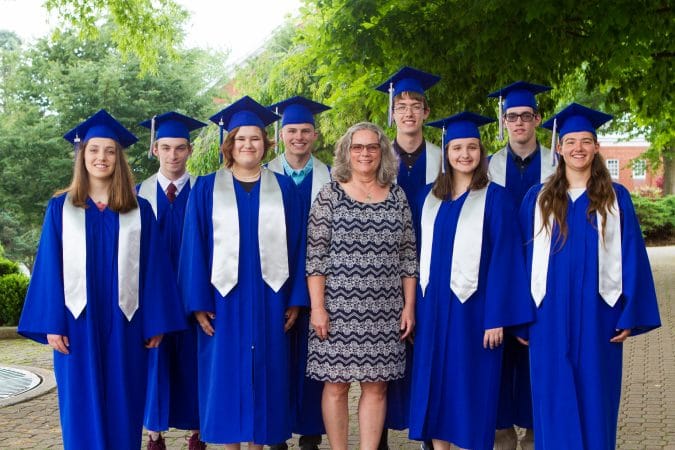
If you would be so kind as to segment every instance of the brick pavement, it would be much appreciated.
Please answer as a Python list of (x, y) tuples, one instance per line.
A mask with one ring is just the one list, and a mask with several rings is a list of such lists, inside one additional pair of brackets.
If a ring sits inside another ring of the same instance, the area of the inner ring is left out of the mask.
[[(624, 370), (622, 400), (619, 418), (617, 448), (623, 450), (675, 450), (675, 283), (672, 278), (675, 271), (675, 247), (649, 248), (649, 254), (658, 291), (663, 325), (661, 329), (628, 340), (624, 347)], [(61, 449), (56, 391), (45, 395), (23, 403), (0, 408), (0, 449)], [(0, 340), (0, 365), (20, 365), (52, 369), (51, 351), (46, 347), (24, 339)], [(358, 394), (356, 386), (350, 394), (350, 409), (352, 413), (350, 427), (350, 448), (357, 448), (357, 427), (355, 411)], [(393, 449), (419, 449), (419, 444), (407, 440), (405, 432), (391, 432), (389, 446)], [(174, 450), (187, 448), (182, 431), (172, 430), (167, 435), (168, 448)], [(297, 448), (297, 438), (289, 442), (289, 448)], [(321, 449), (329, 449), (326, 437)]]

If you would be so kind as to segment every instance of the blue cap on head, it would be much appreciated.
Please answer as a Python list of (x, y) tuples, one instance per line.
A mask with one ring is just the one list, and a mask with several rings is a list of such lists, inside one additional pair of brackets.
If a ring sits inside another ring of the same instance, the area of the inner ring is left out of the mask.
[(404, 92), (415, 92), (424, 95), (426, 91), (439, 81), (441, 77), (407, 66), (401, 69), (376, 88), (378, 90), (385, 93), (389, 93), (390, 85), (393, 89), (393, 98)]
[(463, 138), (476, 138), (481, 139), (478, 127), (495, 121), (495, 119), (476, 114), (468, 111), (465, 111), (449, 117), (428, 123), (427, 126), (431, 126), (437, 128), (445, 129), (445, 133), (443, 139), (443, 146), (452, 139)]
[(596, 129), (613, 118), (613, 116), (584, 106), (573, 102), (542, 125), (545, 128), (553, 130), (557, 127), (560, 140), (566, 133), (585, 131), (592, 133), (596, 137)]
[(155, 134), (154, 139), (169, 138), (184, 138), (190, 141), (190, 132), (206, 126), (207, 124), (179, 113), (171, 111), (157, 116), (153, 118), (140, 123), (141, 126), (148, 128), (152, 130), (154, 121), (154, 126)]
[(263, 106), (248, 96), (244, 96), (229, 106), (210, 117), (211, 121), (217, 124), (229, 132), (233, 129), (243, 126), (256, 126), (262, 129), (280, 118), (278, 115), (273, 113)]
[(282, 126), (290, 124), (299, 124), (308, 123), (315, 126), (314, 115), (332, 108), (322, 104), (311, 100), (301, 96), (295, 96), (269, 106), (269, 110), (282, 115)]
[(489, 94), (488, 97), (498, 98), (501, 96), (504, 100), (504, 104), (503, 108), (504, 112), (508, 109), (514, 107), (520, 107), (524, 106), (533, 108), (534, 110), (538, 109), (535, 95), (539, 93), (551, 90), (551, 87), (529, 83), (522, 81), (518, 81)]
[(119, 143), (124, 149), (136, 143), (139, 139), (104, 109), (102, 109), (66, 133), (63, 137), (68, 141), (78, 146), (79, 142), (85, 142), (93, 138), (109, 138)]

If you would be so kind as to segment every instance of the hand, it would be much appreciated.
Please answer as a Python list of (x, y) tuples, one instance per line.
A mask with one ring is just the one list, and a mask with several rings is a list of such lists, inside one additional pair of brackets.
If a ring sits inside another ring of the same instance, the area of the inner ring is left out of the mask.
[(527, 346), (529, 346), (529, 341), (524, 339), (520, 337), (516, 337), (516, 338), (520, 344)]
[(202, 311), (195, 311), (194, 315), (197, 321), (205, 334), (209, 336), (214, 336), (215, 330), (210, 321), (215, 319), (215, 314), (210, 312)]
[(298, 316), (299, 312), (299, 306), (294, 306), (286, 309), (285, 315), (284, 332), (286, 332), (292, 328)]
[(68, 336), (53, 334), (47, 334), (47, 338), (48, 344), (54, 349), (59, 352), (63, 354), (69, 354), (69, 340)]
[(401, 335), (400, 339), (403, 340), (407, 338), (412, 344), (413, 341), (413, 333), (415, 325), (415, 319), (414, 310), (406, 308), (404, 308), (402, 312), (400, 325)]
[(157, 348), (160, 344), (162, 340), (163, 336), (163, 333), (159, 335), (154, 336), (146, 342), (145, 347), (148, 348)]
[(483, 347), (487, 349), (488, 348), (493, 349), (497, 347), (502, 344), (503, 340), (503, 327), (498, 327), (500, 328), (487, 329), (484, 334)]
[(623, 330), (620, 330), (622, 331), (611, 339), (610, 340), (611, 343), (621, 343), (625, 341), (630, 335), (631, 333), (631, 329), (627, 329)]
[(325, 308), (317, 308), (311, 310), (310, 319), (311, 326), (312, 326), (320, 340), (324, 340), (327, 339), (330, 327), (328, 314)]

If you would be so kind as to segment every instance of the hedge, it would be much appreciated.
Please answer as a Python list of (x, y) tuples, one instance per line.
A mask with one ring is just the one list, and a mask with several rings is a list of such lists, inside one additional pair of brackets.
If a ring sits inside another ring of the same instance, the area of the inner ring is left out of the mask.
[(632, 194), (632, 198), (635, 208), (645, 239), (666, 240), (672, 237), (675, 233), (675, 196), (670, 195), (659, 198), (653, 198)]
[(22, 274), (18, 273), (14, 273), (0, 277), (0, 325), (11, 326), (17, 325), (23, 306), (29, 282), (29, 278)]

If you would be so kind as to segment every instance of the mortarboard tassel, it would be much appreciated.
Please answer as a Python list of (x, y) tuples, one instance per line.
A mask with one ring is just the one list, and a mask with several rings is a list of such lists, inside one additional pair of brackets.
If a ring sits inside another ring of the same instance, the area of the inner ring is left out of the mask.
[(74, 154), (76, 160), (77, 156), (77, 155), (80, 149), (80, 144), (81, 140), (76, 132), (76, 135), (73, 141), (74, 141)]
[(557, 162), (557, 150), (556, 145), (557, 123), (557, 118), (554, 118), (552, 131), (551, 152), (551, 166), (555, 166)]
[(155, 141), (155, 127), (156, 123), (155, 122), (156, 116), (157, 115), (153, 116), (151, 120), (150, 137), (150, 146), (148, 152), (148, 158), (151, 159), (153, 155), (153, 149)]
[(224, 140), (224, 122), (221, 116), (218, 126), (219, 124), (219, 146), (218, 150), (219, 156), (219, 164), (223, 164), (223, 158), (222, 147)]
[[(279, 131), (278, 120), (274, 122), (275, 143), (275, 154), (279, 154)], [(275, 114), (279, 115), (279, 109), (277, 106), (275, 109)]]
[(393, 82), (390, 82), (389, 89), (388, 110), (388, 126), (391, 127), (393, 122), (393, 90), (394, 92)]
[(445, 147), (445, 143), (446, 129), (444, 125), (442, 128), (442, 137), (441, 158), (441, 174), (445, 174), (446, 170), (445, 169), (445, 163), (446, 159), (447, 151)]
[(500, 93), (498, 107), (499, 108), (498, 112), (499, 122), (499, 139), (501, 142), (504, 138), (504, 127), (503, 106), (503, 98), (501, 94)]

